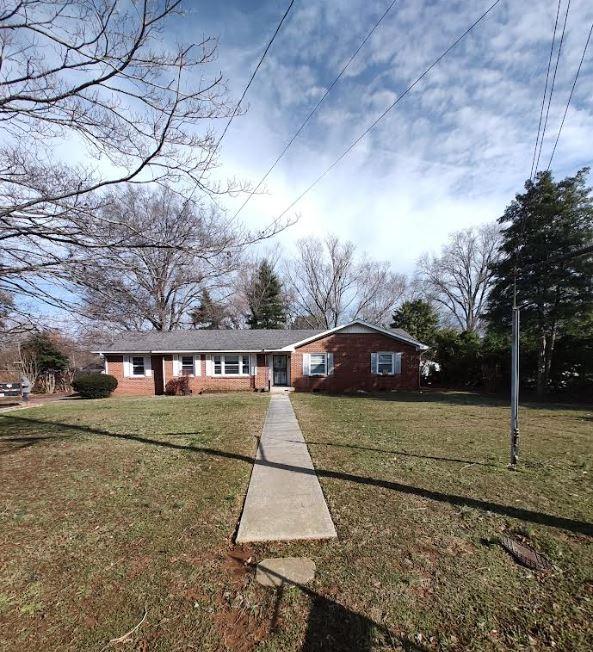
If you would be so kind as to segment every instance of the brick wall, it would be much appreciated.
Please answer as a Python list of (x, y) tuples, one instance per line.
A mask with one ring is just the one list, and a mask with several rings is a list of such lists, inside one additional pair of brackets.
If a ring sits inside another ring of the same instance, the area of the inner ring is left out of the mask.
[(264, 354), (257, 354), (257, 363), (255, 380), (254, 384), (256, 389), (267, 389), (268, 387), (269, 374), (268, 373), (267, 356)]
[[(362, 390), (368, 391), (402, 389), (413, 390), (419, 388), (419, 354), (414, 347), (398, 341), (379, 333), (368, 333), (352, 334), (336, 333), (310, 343), (298, 348), (292, 355), (291, 367), (292, 375), (292, 384), (297, 391), (308, 391), (319, 390), (340, 392)], [(334, 354), (334, 374), (327, 377), (303, 377), (303, 353), (330, 352)], [(370, 361), (371, 353), (380, 351), (393, 352), (402, 352), (402, 373), (394, 376), (379, 376), (371, 374)]]
[(155, 394), (155, 386), (153, 377), (142, 377), (136, 378), (124, 377), (123, 364), (123, 355), (110, 354), (105, 356), (107, 364), (107, 373), (115, 377), (118, 381), (118, 386), (114, 392), (115, 395), (137, 395), (139, 396)]
[[(206, 391), (249, 391), (255, 389), (266, 389), (268, 376), (266, 362), (266, 356), (258, 354), (256, 358), (256, 375), (252, 377), (210, 377), (206, 376), (206, 354), (201, 354), (200, 367), (201, 375), (189, 378), (189, 382), (192, 393), (197, 394)], [(124, 377), (123, 368), (123, 355), (105, 355), (108, 366), (108, 373), (116, 377), (119, 385), (113, 394), (120, 395), (155, 395), (154, 371), (152, 377), (132, 378)], [(165, 354), (163, 358), (164, 374), (164, 385), (173, 377), (173, 354)]]
[[(378, 333), (336, 333), (301, 347), (293, 353), (289, 362), (290, 383), (298, 391), (309, 391), (320, 390), (340, 392), (362, 390), (367, 391), (401, 389), (413, 390), (419, 388), (419, 353), (411, 346)], [(261, 353), (256, 355), (256, 375), (247, 377), (206, 377), (206, 354), (201, 354), (201, 375), (190, 378), (190, 386), (194, 394), (206, 391), (247, 391), (255, 389), (268, 389), (268, 373), (267, 356)], [(154, 378), (123, 378), (123, 355), (107, 355), (108, 372), (116, 377), (119, 384), (114, 394), (127, 395), (153, 395), (155, 391)], [(402, 374), (391, 376), (379, 376), (370, 374), (370, 353), (380, 351), (402, 352)], [(303, 377), (303, 353), (332, 352), (334, 356), (334, 375), (327, 377)], [(165, 383), (173, 377), (173, 356), (167, 353), (163, 358)]]
[[(255, 379), (252, 377), (239, 376), (241, 377), (215, 377), (206, 375), (206, 354), (201, 354), (200, 365), (201, 375), (189, 378), (189, 384), (193, 394), (198, 394), (203, 392), (230, 391), (246, 391), (253, 390), (255, 386)], [(169, 355), (165, 357), (165, 375), (166, 381), (170, 380), (173, 376), (173, 356)]]

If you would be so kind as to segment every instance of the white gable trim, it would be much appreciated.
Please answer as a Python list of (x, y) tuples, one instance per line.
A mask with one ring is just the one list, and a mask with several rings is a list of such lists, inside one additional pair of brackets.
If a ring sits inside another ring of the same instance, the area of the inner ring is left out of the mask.
[(290, 345), (284, 348), (285, 351), (293, 351), (297, 348), (306, 344), (317, 340), (337, 332), (342, 331), (353, 333), (378, 332), (391, 338), (405, 343), (415, 347), (419, 351), (427, 350), (430, 347), (412, 340), (386, 329), (360, 320), (355, 320), (347, 324), (338, 326), (327, 330), (323, 332)]

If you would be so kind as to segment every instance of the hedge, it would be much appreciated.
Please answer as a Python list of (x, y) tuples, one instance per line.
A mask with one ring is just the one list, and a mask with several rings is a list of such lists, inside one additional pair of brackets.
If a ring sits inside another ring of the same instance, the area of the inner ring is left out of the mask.
[(72, 384), (74, 390), (83, 398), (102, 398), (109, 397), (112, 392), (116, 389), (118, 382), (114, 376), (106, 374), (86, 374), (76, 377)]

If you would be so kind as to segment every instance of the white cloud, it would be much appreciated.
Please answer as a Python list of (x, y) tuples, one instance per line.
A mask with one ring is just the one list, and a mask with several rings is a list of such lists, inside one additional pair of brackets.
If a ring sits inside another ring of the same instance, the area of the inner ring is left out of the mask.
[[(290, 212), (300, 214), (299, 223), (278, 238), (289, 251), (296, 237), (329, 232), (354, 240), (378, 257), (391, 260), (398, 270), (411, 271), (415, 260), (426, 249), (437, 249), (451, 231), (498, 218), (529, 174), (555, 12), (555, 3), (529, 3), (503, 0), (488, 17)], [(489, 0), (454, 0), (443, 4), (425, 0), (399, 0), (286, 156), (267, 180), (268, 195), (254, 197), (242, 214), (249, 226), (262, 226), (278, 215), (490, 4)], [(298, 3), (278, 36), (247, 97), (249, 112), (235, 120), (222, 145), (220, 175), (258, 181), (387, 5), (387, 0), (370, 3), (366, 0), (328, 0), (322, 3)], [(238, 98), (284, 9), (271, 0), (255, 5), (238, 1), (196, 9), (174, 32), (181, 38), (195, 38), (196, 33), (220, 33), (221, 43), (216, 65), (228, 77), (233, 96)], [(590, 162), (593, 131), (593, 58), (589, 52), (553, 165), (556, 176), (571, 174)], [(572, 0), (542, 161), (546, 163), (593, 15), (591, 0)], [(243, 198), (228, 201), (229, 211), (238, 208)]]

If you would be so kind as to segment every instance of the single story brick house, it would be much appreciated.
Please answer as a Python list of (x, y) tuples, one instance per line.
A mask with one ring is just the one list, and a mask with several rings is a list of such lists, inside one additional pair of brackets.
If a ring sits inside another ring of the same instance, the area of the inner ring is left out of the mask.
[(105, 371), (118, 379), (117, 395), (163, 395), (167, 381), (174, 377), (188, 376), (193, 394), (204, 391), (253, 390), (279, 390), (349, 392), (360, 390), (418, 389), (420, 380), (420, 355), (428, 348), (401, 329), (389, 329), (358, 321), (326, 330), (198, 330), (159, 332), (130, 332), (116, 336), (95, 351), (104, 358)]

